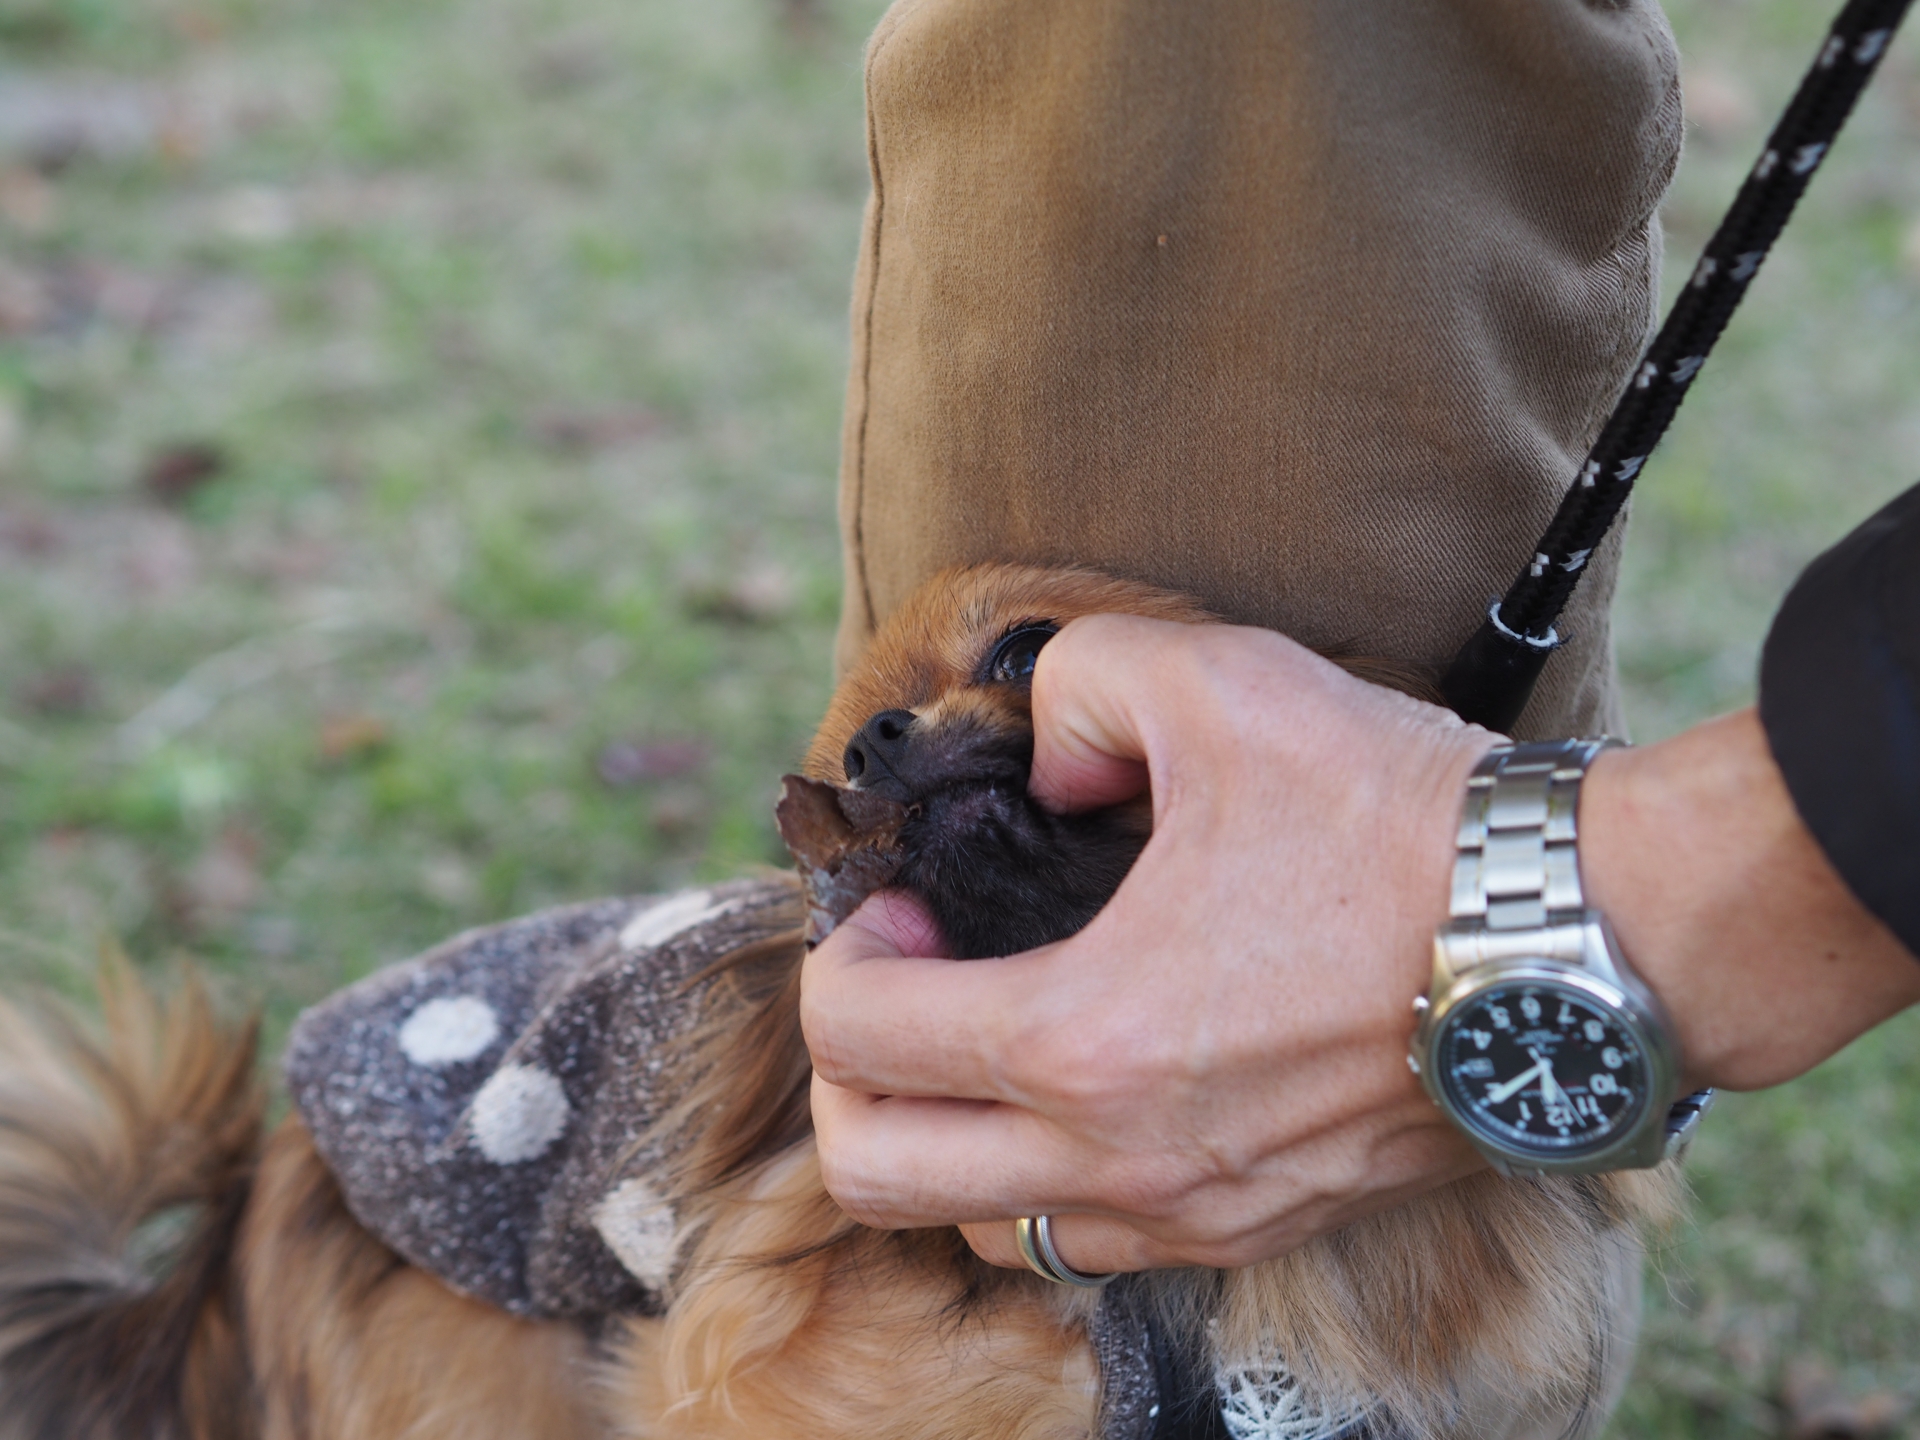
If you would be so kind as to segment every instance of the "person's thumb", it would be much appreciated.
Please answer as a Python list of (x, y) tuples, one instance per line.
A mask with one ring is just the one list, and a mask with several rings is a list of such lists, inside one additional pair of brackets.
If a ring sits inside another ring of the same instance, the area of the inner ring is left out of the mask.
[(1140, 702), (1154, 692), (1142, 665), (1169, 633), (1189, 628), (1134, 616), (1104, 613), (1072, 621), (1039, 653), (1032, 693), (1035, 744), (1029, 791), (1040, 803), (1055, 811), (1076, 811), (1115, 804), (1143, 793), (1149, 785), (1147, 734)]

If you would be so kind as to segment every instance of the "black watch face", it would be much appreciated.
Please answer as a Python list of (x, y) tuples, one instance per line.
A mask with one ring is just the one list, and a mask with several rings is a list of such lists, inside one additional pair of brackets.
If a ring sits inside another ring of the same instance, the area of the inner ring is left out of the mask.
[(1440, 1081), (1461, 1121), (1501, 1148), (1542, 1156), (1574, 1156), (1609, 1145), (1633, 1127), (1647, 1107), (1651, 1077), (1646, 1055), (1616, 1013), (1578, 990), (1537, 982), (1492, 985), (1450, 1011), (1434, 1052)]

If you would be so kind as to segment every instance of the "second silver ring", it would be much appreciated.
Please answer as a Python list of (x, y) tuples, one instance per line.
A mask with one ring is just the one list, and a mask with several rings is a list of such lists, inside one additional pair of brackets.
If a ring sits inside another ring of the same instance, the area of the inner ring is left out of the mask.
[(1099, 1288), (1116, 1278), (1117, 1272), (1090, 1274), (1077, 1271), (1062, 1260), (1052, 1238), (1050, 1215), (1041, 1215), (1034, 1217), (1024, 1217), (1015, 1221), (1017, 1245), (1026, 1264), (1039, 1275), (1054, 1282), (1084, 1288)]

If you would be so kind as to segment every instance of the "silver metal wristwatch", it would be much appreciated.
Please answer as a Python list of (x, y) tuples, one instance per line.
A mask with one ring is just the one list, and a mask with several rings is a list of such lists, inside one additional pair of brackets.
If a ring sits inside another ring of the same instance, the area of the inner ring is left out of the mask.
[(1486, 754), (1471, 774), (1458, 832), (1449, 922), (1436, 933), (1433, 976), (1428, 994), (1414, 1003), (1418, 1019), (1407, 1057), (1430, 1095), (1495, 1167), (1505, 1172), (1587, 1173), (1656, 1165), (1683, 1149), (1712, 1100), (1711, 1090), (1676, 1099), (1681, 1065), (1665, 1011), (1622, 954), (1604, 916), (1585, 905), (1578, 862), (1577, 821), (1580, 784), (1595, 755), (1620, 742), (1602, 739), (1502, 745)]

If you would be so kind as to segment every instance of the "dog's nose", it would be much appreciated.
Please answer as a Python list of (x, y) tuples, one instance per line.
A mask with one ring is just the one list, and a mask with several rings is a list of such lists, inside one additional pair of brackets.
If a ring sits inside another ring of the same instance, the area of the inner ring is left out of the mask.
[(869, 789), (888, 777), (904, 784), (902, 772), (910, 742), (907, 733), (917, 717), (909, 710), (895, 709), (881, 712), (871, 717), (861, 728), (847, 746), (843, 756), (843, 767), (848, 780)]

